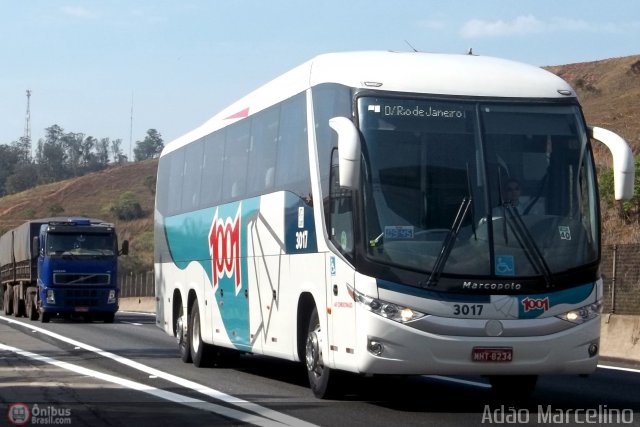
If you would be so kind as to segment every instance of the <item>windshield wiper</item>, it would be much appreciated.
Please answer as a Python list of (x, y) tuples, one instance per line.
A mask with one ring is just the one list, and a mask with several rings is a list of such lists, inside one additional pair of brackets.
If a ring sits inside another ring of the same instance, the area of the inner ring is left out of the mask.
[(425, 287), (429, 287), (436, 286), (454, 245), (460, 230), (461, 226), (467, 215), (472, 204), (472, 197), (464, 197), (460, 205), (451, 227), (444, 240), (439, 254), (431, 272), (427, 280), (419, 283), (420, 286)]
[(544, 276), (545, 283), (547, 288), (552, 287), (552, 283), (551, 272), (542, 253), (536, 243), (533, 237), (530, 233), (520, 214), (515, 207), (506, 202), (503, 206), (506, 214), (505, 218), (508, 222), (511, 229), (514, 233), (519, 244), (524, 250), (527, 257), (537, 271)]

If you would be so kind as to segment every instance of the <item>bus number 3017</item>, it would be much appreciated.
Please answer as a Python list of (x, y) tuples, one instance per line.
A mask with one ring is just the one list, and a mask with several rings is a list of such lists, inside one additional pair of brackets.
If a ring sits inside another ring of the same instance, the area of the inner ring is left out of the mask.
[(296, 248), (297, 250), (302, 249), (306, 249), (308, 244), (308, 230), (303, 230), (305, 231), (300, 231), (296, 232)]
[(453, 314), (457, 316), (461, 315), (466, 316), (470, 315), (475, 316), (480, 316), (482, 313), (483, 305), (479, 304), (454, 304), (454, 310)]

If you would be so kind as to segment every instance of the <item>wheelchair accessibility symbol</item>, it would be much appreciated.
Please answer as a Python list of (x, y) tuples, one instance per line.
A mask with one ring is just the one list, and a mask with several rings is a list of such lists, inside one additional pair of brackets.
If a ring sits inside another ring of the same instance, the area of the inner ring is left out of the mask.
[(510, 255), (497, 255), (495, 261), (495, 267), (496, 275), (507, 276), (515, 276), (515, 268), (514, 257)]

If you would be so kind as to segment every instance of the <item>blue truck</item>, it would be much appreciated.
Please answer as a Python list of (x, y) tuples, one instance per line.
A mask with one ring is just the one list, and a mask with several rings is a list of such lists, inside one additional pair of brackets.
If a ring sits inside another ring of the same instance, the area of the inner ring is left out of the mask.
[(47, 218), (28, 221), (0, 236), (0, 278), (3, 294), (2, 302), (5, 315), (26, 316), (32, 320), (47, 322), (54, 316), (70, 317), (79, 314), (86, 320), (101, 320), (111, 324), (118, 309), (118, 277), (117, 272), (118, 256), (128, 254), (128, 240), (122, 241), (122, 248), (118, 249), (117, 237), (114, 225), (100, 220), (82, 217), (78, 218)]

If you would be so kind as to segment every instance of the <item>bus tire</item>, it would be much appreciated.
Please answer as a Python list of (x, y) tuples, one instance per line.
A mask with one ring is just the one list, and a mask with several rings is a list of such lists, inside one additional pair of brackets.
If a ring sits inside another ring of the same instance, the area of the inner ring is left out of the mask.
[(201, 336), (201, 327), (198, 301), (195, 300), (192, 307), (189, 324), (189, 337), (190, 351), (193, 363), (197, 367), (206, 367), (212, 364), (216, 348), (212, 345), (204, 343)]
[(340, 373), (324, 365), (322, 350), (321, 339), (322, 332), (317, 309), (315, 306), (310, 316), (305, 344), (305, 361), (310, 387), (315, 397), (322, 399), (330, 399), (338, 396), (338, 392), (340, 387)]
[(176, 338), (181, 357), (181, 360), (185, 363), (191, 363), (192, 359), (189, 340), (190, 334), (188, 330), (188, 325), (189, 321), (187, 320), (185, 325), (185, 320), (184, 309), (181, 303), (177, 316), (176, 331)]
[(533, 392), (537, 384), (538, 376), (536, 375), (497, 375), (488, 377), (492, 387), (492, 392), (500, 398), (525, 399), (529, 397)]

